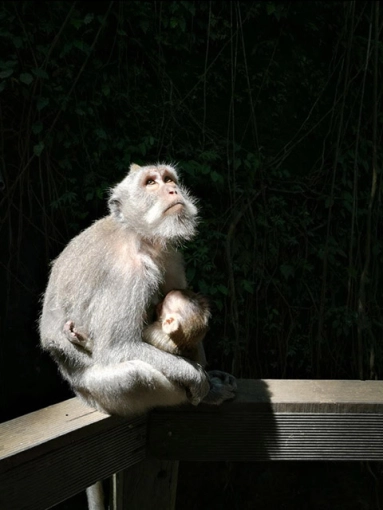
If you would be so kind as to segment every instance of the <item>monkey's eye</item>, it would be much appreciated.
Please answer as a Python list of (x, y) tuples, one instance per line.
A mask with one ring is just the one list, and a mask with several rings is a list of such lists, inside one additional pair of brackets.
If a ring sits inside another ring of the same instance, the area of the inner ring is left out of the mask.
[(145, 184), (147, 185), (151, 185), (155, 184), (155, 180), (150, 178), (148, 179), (147, 179)]
[(171, 177), (167, 176), (164, 178), (164, 181), (165, 183), (174, 182), (174, 181)]

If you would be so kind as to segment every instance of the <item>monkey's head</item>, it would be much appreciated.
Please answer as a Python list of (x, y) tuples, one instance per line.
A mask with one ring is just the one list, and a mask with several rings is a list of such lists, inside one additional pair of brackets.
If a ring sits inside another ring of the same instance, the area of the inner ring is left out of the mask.
[(190, 239), (194, 234), (197, 221), (197, 214), (196, 201), (183, 186), (179, 184), (178, 174), (174, 168), (168, 165), (151, 165), (141, 167), (132, 163), (129, 173), (124, 180), (112, 189), (109, 201), (110, 212), (114, 217), (144, 238), (152, 240), (169, 241), (178, 241)]
[(172, 290), (165, 296), (163, 301), (157, 305), (157, 313), (158, 319), (162, 324), (163, 331), (171, 337), (178, 345), (187, 344), (194, 346), (202, 340), (208, 329), (208, 323), (211, 316), (209, 302), (204, 296), (195, 293), (189, 290)]

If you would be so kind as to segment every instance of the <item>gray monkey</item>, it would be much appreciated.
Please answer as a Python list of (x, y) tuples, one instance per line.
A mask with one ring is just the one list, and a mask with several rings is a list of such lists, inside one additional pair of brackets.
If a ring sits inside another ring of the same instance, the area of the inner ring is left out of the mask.
[[(234, 377), (221, 371), (207, 374), (200, 363), (161, 350), (143, 341), (142, 335), (147, 311), (156, 301), (158, 295), (166, 295), (171, 289), (186, 289), (186, 284), (182, 256), (176, 249), (177, 244), (192, 238), (195, 232), (197, 212), (195, 201), (184, 187), (179, 184), (176, 170), (169, 165), (139, 166), (133, 164), (126, 178), (112, 190), (109, 200), (110, 214), (96, 222), (72, 240), (54, 262), (45, 294), (40, 322), (41, 346), (52, 355), (65, 379), (70, 383), (76, 394), (91, 406), (109, 414), (127, 415), (144, 412), (153, 407), (176, 405), (189, 401), (196, 406), (201, 401), (216, 405), (234, 397), (236, 386)], [(90, 351), (77, 343), (68, 341), (68, 335), (73, 335), (79, 340), (87, 334), (93, 343)], [(78, 330), (75, 324), (82, 324)]]

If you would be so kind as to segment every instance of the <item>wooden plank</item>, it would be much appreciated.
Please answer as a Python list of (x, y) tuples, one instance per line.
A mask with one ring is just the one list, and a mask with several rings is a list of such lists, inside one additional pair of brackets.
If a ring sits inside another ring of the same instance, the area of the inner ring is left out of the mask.
[(343, 412), (347, 413), (360, 412), (372, 413), (383, 412), (383, 381), (335, 380), (240, 380), (238, 396), (233, 404), (239, 406), (243, 403), (247, 406), (265, 404), (265, 408), (269, 408), (276, 412)]
[[(150, 414), (149, 455), (164, 460), (303, 460), (383, 460), (383, 381), (293, 381), (285, 380), (247, 381), (239, 381), (239, 393), (234, 401), (219, 407), (203, 406), (156, 410)], [(0, 425), (0, 508), (10, 510), (31, 509), (45, 509), (64, 500), (97, 481), (127, 468), (144, 459), (147, 429), (146, 416), (130, 420), (105, 415), (86, 407), (76, 398)], [(141, 474), (143, 491), (136, 490), (137, 499), (150, 497)], [(169, 480), (175, 480), (173, 471)]]
[[(108, 415), (99, 412), (85, 405), (78, 398), (73, 398), (66, 401), (39, 410), (4, 423), (0, 424), (0, 460), (9, 458), (14, 460), (14, 456), (20, 453), (31, 451), (31, 447), (36, 447), (40, 445), (47, 445), (48, 449), (51, 447), (50, 441), (66, 436), (72, 432), (95, 423), (102, 422), (108, 419)], [(1, 461), (0, 469), (4, 469), (4, 463)]]
[(383, 460), (383, 381), (312, 381), (270, 380), (258, 381), (244, 380), (239, 382), (239, 391), (236, 399), (219, 407), (201, 406), (195, 408), (159, 409), (152, 412), (149, 419), (148, 453), (154, 457), (172, 460), (207, 461), (324, 460)]
[(140, 461), (145, 458), (146, 428), (146, 417), (141, 417), (130, 420), (106, 415), (88, 408), (77, 399), (72, 399), (0, 425), (0, 508), (10, 510), (33, 509), (46, 509), (81, 491), (98, 480), (105, 478)]

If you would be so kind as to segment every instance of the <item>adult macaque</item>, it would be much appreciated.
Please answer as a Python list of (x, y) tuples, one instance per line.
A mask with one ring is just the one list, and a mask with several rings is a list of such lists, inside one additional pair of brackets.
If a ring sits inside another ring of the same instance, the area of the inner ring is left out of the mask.
[[(90, 405), (104, 412), (122, 415), (143, 412), (153, 407), (176, 405), (189, 401), (195, 405), (202, 401), (214, 405), (234, 397), (236, 386), (235, 380), (231, 375), (220, 372), (206, 373), (200, 363), (161, 350), (143, 341), (142, 336), (146, 314), (149, 308), (158, 301), (158, 295), (166, 295), (171, 289), (186, 289), (186, 282), (182, 258), (175, 248), (178, 243), (190, 239), (195, 232), (197, 210), (194, 200), (179, 183), (175, 169), (167, 165), (140, 167), (133, 164), (126, 178), (112, 190), (109, 201), (110, 214), (95, 223), (72, 240), (54, 262), (45, 295), (40, 325), (42, 347), (50, 353), (56, 361), (64, 378), (69, 382), (77, 395)], [(92, 343), (91, 352), (76, 342), (68, 341), (68, 335), (77, 335), (82, 336), (85, 331)]]

